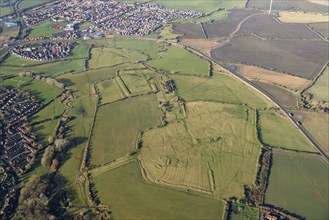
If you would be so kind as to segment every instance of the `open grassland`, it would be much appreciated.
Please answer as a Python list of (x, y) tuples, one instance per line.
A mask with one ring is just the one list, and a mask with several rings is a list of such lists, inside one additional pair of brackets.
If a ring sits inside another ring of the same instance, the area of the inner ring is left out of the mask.
[(254, 207), (251, 207), (247, 205), (243, 204), (232, 204), (231, 210), (232, 210), (230, 214), (228, 219), (231, 220), (252, 220), (259, 219), (259, 209)]
[(328, 186), (328, 164), (319, 156), (287, 152), (274, 152), (273, 163), (269, 180), (269, 186), (266, 195), (266, 203), (288, 210), (290, 212), (295, 213), (308, 219), (328, 219), (329, 215), (328, 206), (329, 202), (328, 193), (329, 195)]
[(100, 99), (100, 101), (102, 104), (107, 103), (109, 103), (123, 99), (125, 96), (125, 95), (121, 90), (118, 84), (115, 79), (110, 79), (112, 80), (108, 80), (102, 81), (96, 84), (96, 88), (97, 88)]
[(19, 32), (19, 28), (17, 27), (11, 27), (9, 28), (5, 25), (0, 24), (0, 30), (1, 28), (0, 36), (0, 40), (1, 42), (4, 41), (10, 40), (12, 38), (16, 38)]
[(138, 157), (144, 170), (144, 177), (150, 182), (187, 189), (198, 192), (209, 193), (213, 193), (216, 198), (228, 198), (232, 196), (243, 198), (243, 185), (253, 185), (257, 167), (257, 162), (260, 151), (260, 144), (257, 139), (255, 125), (255, 112), (248, 107), (216, 103), (212, 102), (191, 102), (186, 104), (187, 112), (187, 119), (180, 121), (170, 123), (166, 126), (153, 129), (146, 131), (143, 135), (143, 146)]
[(7, 65), (16, 66), (20, 66), (24, 67), (24, 66), (40, 64), (46, 63), (48, 62), (40, 61), (34, 61), (23, 58), (21, 58), (11, 54), (10, 53), (2, 63), (1, 61), (1, 65)]
[(307, 140), (288, 119), (288, 118), (278, 114), (272, 111), (259, 111), (259, 122), (260, 132), (261, 138), (264, 143), (274, 147), (278, 147), (295, 150), (309, 151), (313, 152), (314, 150), (313, 148)]
[(124, 71), (120, 71), (120, 76), (123, 81), (123, 82), (128, 89), (131, 94), (145, 94), (153, 91), (151, 86), (148, 80), (147, 76), (154, 75), (154, 73), (153, 73), (148, 70), (126, 70)]
[(30, 32), (28, 35), (28, 37), (32, 37), (45, 36), (50, 36), (53, 34), (60, 32), (62, 30), (53, 28), (51, 27), (55, 24), (53, 22), (49, 21), (43, 21), (39, 23), (34, 25), (29, 26), (30, 30)]
[(308, 86), (311, 82), (311, 80), (309, 80), (299, 77), (297, 77), (269, 70), (254, 66), (243, 65), (239, 65), (238, 72), (242, 75), (250, 80), (258, 80), (283, 86), (293, 90), (302, 90)]
[(37, 100), (43, 103), (44, 104), (48, 103), (49, 101), (53, 99), (58, 95), (60, 94), (61, 90), (61, 89), (55, 86), (51, 86), (45, 82), (40, 80), (33, 80), (33, 81), (25, 86), (24, 87), (23, 89), (28, 92), (33, 96), (37, 98)]
[(308, 79), (314, 79), (328, 60), (328, 54), (327, 50), (328, 42), (316, 41), (286, 40), (262, 40), (255, 37), (246, 36), (244, 37), (236, 37), (231, 40), (230, 44), (226, 44), (225, 46), (215, 49), (211, 53), (213, 58), (220, 61), (231, 61), (246, 64), (251, 64), (269, 69), (275, 69), (279, 71), (288, 73)]
[[(328, 7), (328, 6), (315, 3), (313, 3), (317, 1), (303, 0), (284, 0), (280, 1), (273, 1), (272, 11), (273, 10), (282, 10), (286, 11), (288, 10), (293, 11), (314, 12), (322, 12), (327, 13)], [(263, 10), (268, 10), (270, 5), (270, 1), (258, 0), (249, 0), (247, 4), (247, 8), (255, 8)]]
[(166, 24), (163, 28), (159, 34), (159, 36), (161, 39), (170, 40), (175, 40), (180, 36), (182, 35), (173, 33), (173, 26), (169, 24)]
[(0, 87), (2, 87), (2, 86), (10, 88), (19, 89), (26, 84), (32, 80), (31, 78), (22, 77), (18, 77), (18, 76), (16, 77), (12, 77), (5, 80), (1, 82), (0, 83)]
[(175, 80), (177, 87), (177, 91), (178, 95), (187, 101), (215, 101), (231, 103), (238, 104), (247, 104), (252, 107), (263, 108), (269, 106), (268, 101), (264, 97), (257, 93), (256, 93), (248, 87), (244, 85), (240, 82), (232, 78), (230, 75), (226, 74), (215, 73), (212, 78), (206, 78), (187, 76), (171, 75), (170, 77)]
[(48, 145), (48, 138), (49, 136), (53, 136), (53, 132), (56, 126), (57, 122), (57, 120), (53, 120), (51, 121), (43, 122), (43, 123), (33, 126), (33, 130), (32, 131), (35, 135), (37, 138), (37, 143), (42, 144), (44, 147), (47, 143)]
[(207, 22), (220, 20), (226, 17), (229, 12), (226, 10), (224, 10), (220, 9), (222, 10), (212, 12), (201, 17), (196, 19), (194, 19), (194, 21), (199, 23), (203, 22)]
[(196, 55), (180, 47), (174, 46), (170, 46), (166, 51), (158, 53), (161, 58), (153, 60), (147, 62), (147, 64), (157, 69), (166, 71), (172, 73), (188, 75), (198, 75), (207, 76), (209, 73), (209, 63)]
[(55, 99), (55, 100), (38, 112), (31, 117), (32, 122), (34, 122), (41, 121), (46, 119), (53, 118), (62, 114), (66, 108), (60, 101), (59, 99)]
[(329, 67), (327, 67), (322, 74), (317, 80), (313, 86), (306, 90), (307, 93), (310, 93), (314, 95), (315, 99), (316, 99), (319, 101), (324, 101), (329, 102)]
[(113, 218), (118, 219), (222, 219), (224, 210), (224, 206), (223, 202), (209, 198), (203, 197), (186, 192), (170, 189), (144, 183), (138, 165), (134, 162), (133, 162), (107, 172), (101, 175), (94, 177), (93, 181), (98, 192), (101, 202), (110, 206), (113, 214)]
[(91, 51), (91, 58), (88, 63), (89, 64), (89, 68), (97, 68), (109, 66), (113, 66), (124, 63), (136, 63), (140, 61), (145, 61), (148, 57), (139, 52), (134, 50), (130, 50), (125, 48), (121, 49), (117, 49), (108, 47), (104, 48), (93, 48)]
[(279, 103), (288, 107), (296, 107), (298, 102), (297, 95), (296, 95), (290, 91), (281, 87), (271, 84), (263, 82), (257, 81), (251, 81), (266, 91), (275, 98), (278, 102)]
[(235, 9), (230, 12), (226, 17), (219, 21), (215, 21), (209, 22), (203, 24), (204, 29), (208, 38), (213, 38), (228, 37), (237, 27), (240, 22), (249, 16), (256, 13), (256, 11), (250, 10), (243, 10), (241, 9), (237, 10)]
[(255, 35), (259, 36), (260, 38), (271, 39), (293, 39), (310, 40), (317, 39), (317, 40), (321, 39), (319, 35), (310, 30), (305, 24), (282, 23), (276, 20), (275, 16), (267, 14), (259, 14), (250, 18), (244, 22), (241, 28), (237, 33), (237, 35), (246, 35), (250, 36)]
[(4, 3), (4, 1), (2, 0), (0, 2), (0, 17), (2, 17), (8, 15), (12, 13), (11, 9), (8, 3)]
[(87, 143), (87, 138), (89, 134), (93, 118), (93, 115), (96, 103), (96, 96), (91, 95), (89, 96), (82, 96), (77, 99), (73, 104), (74, 108), (67, 113), (76, 119), (70, 122), (69, 127), (75, 128), (69, 134), (68, 138), (73, 141), (76, 145), (70, 149), (67, 155), (65, 162), (62, 166), (59, 173), (68, 182), (62, 187), (66, 187), (69, 191), (69, 196), (75, 205), (87, 206), (88, 204), (86, 196), (87, 196), (84, 191), (84, 182), (77, 179), (77, 175), (81, 172), (79, 172), (82, 160), (82, 155), (84, 150)]
[(17, 75), (21, 72), (27, 71), (31, 71), (36, 74), (41, 74), (45, 76), (54, 76), (67, 72), (71, 71), (76, 72), (82, 71), (84, 68), (84, 60), (82, 59), (76, 59), (74, 60), (59, 60), (55, 62), (51, 62), (39, 65), (31, 66), (27, 67), (5, 66), (1, 66), (0, 71), (1, 74), (6, 75)]
[(307, 13), (297, 12), (281, 11), (283, 12), (279, 12), (279, 14), (278, 18), (281, 22), (288, 23), (302, 23), (306, 24), (309, 23), (328, 22), (329, 18), (327, 15), (319, 14)]
[(301, 121), (303, 125), (307, 130), (317, 141), (328, 154), (329, 154), (329, 135), (328, 130), (329, 132), (329, 116), (327, 113), (311, 112), (303, 111), (294, 112), (296, 117), (297, 115), (297, 119)]
[(160, 125), (161, 123), (160, 119), (161, 115), (160, 109), (158, 108), (156, 99), (154, 95), (149, 95), (147, 96), (141, 96), (127, 99), (122, 101), (99, 107), (95, 122), (95, 127), (93, 131), (91, 143), (91, 164), (96, 165), (111, 161), (130, 153), (137, 147), (136, 142), (139, 132), (148, 128)]
[(309, 24), (309, 27), (316, 31), (317, 32), (326, 39), (329, 39), (329, 23), (327, 22), (325, 23), (321, 23)]

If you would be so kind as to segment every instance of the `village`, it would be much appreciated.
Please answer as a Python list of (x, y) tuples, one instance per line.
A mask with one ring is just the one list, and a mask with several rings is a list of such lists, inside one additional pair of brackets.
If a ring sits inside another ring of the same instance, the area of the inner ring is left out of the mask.
[(0, 143), (2, 151), (2, 158), (14, 169), (17, 174), (22, 174), (33, 164), (34, 154), (39, 148), (35, 141), (36, 137), (31, 133), (32, 129), (28, 123), (27, 118), (37, 112), (41, 106), (35, 99), (25, 92), (21, 92), (16, 90), (5, 88), (0, 88), (0, 121), (2, 129), (2, 134)]
[[(41, 45), (36, 46), (26, 45), (16, 45), (11, 52), (11, 54), (15, 55), (15, 56), (35, 61), (50, 61), (58, 58), (62, 58), (70, 55), (71, 51), (74, 47), (76, 44), (75, 42), (71, 43), (72, 42), (56, 42), (52, 43), (48, 42), (50, 43), (45, 43)], [(60, 34), (58, 38), (62, 38)]]
[(96, 29), (102, 33), (113, 33), (122, 36), (130, 35), (141, 36), (149, 34), (161, 27), (163, 23), (167, 23), (173, 20), (178, 19), (196, 18), (202, 16), (202, 13), (188, 10), (180, 10), (168, 9), (158, 4), (150, 3), (134, 4), (130, 5), (122, 2), (93, 0), (88, 1), (74, 0), (65, 0), (48, 8), (44, 8), (41, 10), (26, 12), (23, 17), (28, 26), (37, 24), (46, 20), (50, 20), (55, 22), (66, 21), (70, 22), (69, 26), (70, 29), (74, 29), (74, 26), (80, 23), (91, 22), (92, 26), (88, 29)]

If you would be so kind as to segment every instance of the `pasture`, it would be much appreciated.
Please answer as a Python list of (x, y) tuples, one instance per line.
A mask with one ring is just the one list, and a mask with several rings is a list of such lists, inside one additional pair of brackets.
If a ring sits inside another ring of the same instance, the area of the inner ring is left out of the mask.
[(308, 86), (311, 82), (311, 80), (308, 80), (303, 78), (285, 74), (269, 70), (254, 66), (243, 65), (239, 65), (238, 72), (238, 73), (242, 75), (250, 80), (259, 80), (264, 82), (271, 83), (283, 86), (293, 90), (302, 90)]
[(315, 99), (319, 101), (322, 101), (329, 102), (329, 84), (328, 86), (329, 78), (329, 67), (327, 67), (322, 74), (316, 81), (314, 85), (313, 85), (308, 89), (305, 92), (313, 94)]
[(154, 75), (154, 73), (153, 73), (148, 70), (126, 70), (124, 71), (120, 71), (120, 77), (122, 80), (125, 86), (129, 91), (129, 93), (133, 95), (144, 94), (148, 93), (153, 91), (151, 85), (148, 80), (147, 76), (150, 75)]
[(45, 3), (53, 1), (54, 0), (24, 0), (20, 2), (18, 6), (20, 9), (24, 9), (37, 6)]
[(189, 76), (171, 75), (170, 74), (170, 78), (174, 79), (177, 86), (177, 94), (181, 97), (187, 101), (215, 101), (236, 104), (246, 104), (251, 107), (264, 108), (270, 105), (268, 101), (260, 94), (255, 92), (245, 85), (231, 77), (230, 75), (226, 74), (215, 73), (212, 78), (205, 78)]
[(97, 47), (98, 48), (93, 48), (91, 51), (91, 58), (88, 62), (89, 68), (93, 69), (95, 68), (108, 67), (117, 65), (125, 63), (136, 63), (140, 61), (145, 61), (147, 60), (147, 56), (135, 50), (130, 50), (125, 48), (119, 49), (108, 47), (99, 48)]
[(328, 135), (329, 127), (329, 119), (328, 114), (324, 113), (303, 111), (295, 111), (295, 117), (297, 117), (297, 119), (301, 121), (306, 130), (312, 135), (327, 153), (329, 154), (329, 133)]
[(91, 141), (91, 165), (98, 165), (118, 158), (126, 155), (132, 152), (136, 149), (137, 145), (136, 141), (139, 133), (143, 130), (160, 125), (161, 123), (160, 119), (161, 113), (154, 95), (149, 95), (147, 96), (140, 96), (123, 100), (124, 101), (117, 102), (99, 107), (96, 118)]
[(20, 77), (16, 76), (18, 77), (12, 77), (0, 82), (0, 87), (4, 86), (5, 87), (17, 89), (19, 89), (23, 86), (31, 81), (33, 79), (24, 77)]
[(38, 112), (32, 116), (31, 117), (32, 122), (36, 122), (51, 118), (58, 116), (62, 114), (66, 108), (66, 106), (61, 103), (60, 100), (61, 99), (55, 99), (55, 100)]
[(215, 21), (207, 22), (203, 24), (204, 29), (208, 38), (214, 38), (227, 37), (236, 29), (238, 25), (242, 20), (255, 13), (257, 12), (252, 10), (234, 9), (229, 13), (226, 17), (219, 21)]
[(170, 123), (164, 127), (155, 128), (147, 131), (142, 136), (143, 146), (138, 157), (145, 173), (144, 177), (151, 182), (167, 186), (175, 187), (208, 194), (213, 193), (216, 198), (228, 198), (232, 196), (242, 198), (243, 194), (243, 185), (252, 185), (255, 179), (258, 157), (260, 153), (260, 144), (257, 139), (255, 124), (255, 112), (248, 107), (216, 103), (212, 102), (189, 102), (186, 104), (188, 119)]
[(58, 95), (60, 94), (62, 90), (59, 88), (55, 86), (51, 86), (45, 82), (40, 80), (33, 80), (33, 81), (25, 86), (24, 87), (23, 89), (28, 92), (33, 96), (37, 98), (38, 101), (43, 103), (44, 104), (48, 103), (49, 101), (53, 99)]
[(230, 44), (226, 44), (225, 46), (212, 50), (211, 54), (213, 58), (220, 61), (235, 62), (246, 64), (250, 64), (287, 73), (307, 79), (314, 79), (326, 63), (328, 59), (327, 49), (328, 45), (326, 42), (316, 41), (285, 40), (261, 40), (255, 37), (246, 36), (244, 37), (236, 37), (231, 40)]
[(165, 51), (157, 53), (160, 57), (160, 58), (148, 61), (147, 60), (147, 65), (155, 68), (161, 70), (174, 74), (195, 75), (207, 76), (209, 73), (209, 63), (203, 59), (192, 53), (180, 47), (175, 46), (171, 46)]
[(328, 16), (321, 14), (308, 13), (296, 12), (283, 11), (278, 13), (278, 18), (281, 22), (288, 23), (300, 23), (305, 24), (309, 23), (328, 22), (329, 18)]
[(42, 144), (44, 147), (47, 143), (48, 145), (48, 138), (49, 136), (53, 136), (53, 132), (56, 126), (57, 122), (57, 120), (52, 120), (50, 121), (44, 122), (40, 124), (33, 126), (32, 132), (34, 133), (37, 138), (37, 142), (38, 144)]
[(326, 23), (319, 23), (309, 24), (308, 26), (313, 29), (313, 30), (317, 32), (325, 39), (329, 39), (329, 24), (328, 22)]
[(297, 95), (296, 95), (292, 92), (283, 88), (272, 84), (266, 83), (259, 81), (252, 81), (252, 82), (266, 91), (271, 95), (281, 104), (288, 107), (296, 107), (298, 103)]
[(48, 21), (43, 21), (39, 23), (34, 25), (29, 26), (30, 30), (30, 31), (27, 37), (32, 38), (30, 37), (46, 36), (50, 36), (53, 34), (60, 32), (62, 30), (53, 28), (52, 27), (55, 23)]
[(328, 194), (329, 194), (328, 187), (328, 165), (323, 158), (317, 155), (311, 155), (299, 153), (285, 152), (274, 152), (273, 157), (273, 163), (269, 180), (269, 185), (266, 194), (266, 203), (276, 206), (297, 214), (308, 219), (328, 219), (329, 217), (328, 205), (329, 201)]
[(311, 40), (317, 40), (322, 39), (318, 35), (310, 30), (304, 24), (284, 23), (279, 23), (273, 15), (265, 14), (259, 14), (250, 18), (244, 22), (241, 28), (237, 33), (237, 35), (245, 35), (249, 36), (256, 35), (261, 38), (270, 39), (290, 39)]
[(259, 124), (260, 134), (261, 138), (264, 143), (274, 147), (279, 147), (293, 150), (297, 150), (313, 152), (315, 151), (312, 146), (308, 141), (287, 118), (273, 111), (266, 110), (268, 111), (259, 111)]
[(164, 188), (154, 185), (144, 183), (144, 181), (139, 168), (135, 161), (92, 178), (97, 190), (101, 202), (110, 206), (113, 214), (113, 218), (118, 219), (206, 219), (204, 218), (222, 220), (224, 211), (224, 204), (222, 201), (211, 198), (203, 197), (190, 193), (173, 189)]
[(161, 39), (170, 40), (175, 40), (182, 35), (173, 33), (173, 26), (169, 24), (165, 24), (163, 28), (159, 34), (159, 36)]
[(112, 79), (108, 80), (102, 81), (96, 84), (96, 88), (97, 88), (100, 99), (101, 104), (109, 103), (120, 100), (126, 97), (125, 96), (125, 95), (121, 90), (118, 84), (115, 79)]

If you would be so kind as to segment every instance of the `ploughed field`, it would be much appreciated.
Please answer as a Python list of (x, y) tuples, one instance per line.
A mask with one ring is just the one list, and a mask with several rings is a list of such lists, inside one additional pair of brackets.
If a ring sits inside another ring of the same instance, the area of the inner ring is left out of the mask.
[(212, 50), (211, 54), (214, 59), (225, 62), (231, 61), (246, 64), (251, 64), (269, 69), (276, 70), (308, 79), (314, 79), (318, 74), (328, 60), (328, 51), (327, 53), (328, 43), (321, 41), (282, 40), (273, 40), (271, 39), (263, 40), (256, 37), (248, 36), (243, 37), (236, 37), (231, 39), (230, 43), (218, 48)]

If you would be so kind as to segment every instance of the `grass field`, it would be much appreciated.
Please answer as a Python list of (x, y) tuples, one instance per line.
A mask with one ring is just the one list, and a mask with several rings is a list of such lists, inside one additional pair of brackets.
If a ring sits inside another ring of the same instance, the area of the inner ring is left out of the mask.
[(13, 88), (18, 89), (25, 84), (31, 81), (32, 80), (31, 78), (19, 77), (18, 76), (16, 77), (10, 78), (5, 80), (1, 82), (0, 83), (0, 87), (3, 86), (10, 88)]
[(42, 120), (50, 118), (61, 115), (66, 108), (67, 107), (62, 104), (61, 103), (59, 99), (56, 99), (40, 111), (32, 116), (31, 119), (33, 122), (42, 121)]
[(58, 95), (60, 94), (61, 90), (61, 89), (55, 86), (51, 86), (45, 82), (40, 80), (33, 80), (31, 83), (25, 86), (24, 85), (24, 90), (30, 93), (30, 94), (38, 99), (38, 101), (42, 102), (44, 104), (48, 103), (49, 101), (53, 99)]
[(239, 65), (238, 72), (244, 76), (245, 77), (251, 80), (258, 80), (276, 84), (289, 88), (293, 90), (301, 90), (307, 87), (311, 82), (311, 80), (309, 80), (299, 77), (297, 77), (269, 70), (254, 66), (243, 65)]
[(317, 100), (320, 101), (324, 101), (329, 102), (329, 67), (327, 67), (322, 74), (317, 80), (313, 86), (306, 90), (307, 93), (312, 93)]
[(329, 201), (328, 194), (329, 194), (328, 187), (328, 164), (319, 156), (317, 156), (287, 152), (274, 152), (273, 161), (269, 182), (269, 186), (266, 195), (266, 203), (274, 205), (285, 209), (291, 212), (307, 218), (308, 219), (329, 219), (328, 205)]
[(287, 118), (280, 115), (272, 111), (259, 111), (259, 121), (261, 137), (264, 143), (276, 147), (280, 147), (288, 149), (297, 150), (309, 151), (313, 152), (314, 150), (310, 143), (307, 140)]
[(255, 84), (262, 88), (274, 97), (278, 102), (279, 103), (288, 107), (296, 107), (298, 103), (297, 95), (296, 95), (290, 91), (278, 86), (271, 84), (263, 82), (257, 81), (251, 81)]
[(122, 101), (99, 107), (97, 114), (91, 142), (91, 164), (96, 165), (111, 161), (130, 153), (136, 148), (136, 141), (139, 131), (162, 124), (160, 121), (161, 113), (157, 105), (157, 102), (154, 95), (149, 95), (147, 96), (141, 96), (127, 99)]
[[(325, 5), (317, 4), (310, 1), (312, 0), (283, 0), (281, 1), (273, 1), (272, 11), (273, 10), (293, 11), (314, 12), (318, 12), (327, 13), (327, 8)], [(246, 4), (247, 8), (255, 8), (263, 10), (268, 10), (269, 8), (270, 2), (261, 0), (251, 0)], [(316, 2), (317, 0), (313, 1)]]
[(186, 104), (188, 116), (186, 120), (170, 123), (166, 126), (149, 130), (143, 134), (143, 147), (138, 157), (145, 172), (145, 177), (148, 181), (204, 193), (214, 193), (215, 198), (227, 198), (234, 196), (241, 198), (243, 195), (243, 185), (253, 185), (255, 177), (258, 157), (260, 152), (260, 144), (257, 140), (255, 126), (255, 112), (247, 107), (209, 102), (191, 102)]
[(290, 23), (313, 23), (324, 22), (328, 22), (329, 18), (328, 16), (320, 14), (315, 14), (298, 12), (294, 12), (282, 11), (283, 12), (279, 12), (279, 14), (278, 18), (281, 22)]
[(56, 128), (57, 120), (53, 120), (51, 121), (43, 122), (43, 123), (33, 126), (33, 128), (32, 132), (36, 135), (37, 139), (37, 143), (42, 144), (44, 147), (47, 143), (48, 145), (48, 138), (49, 136), (53, 136), (53, 133), (55, 126)]
[(136, 163), (133, 162), (118, 168), (107, 172), (93, 178), (99, 196), (102, 203), (109, 205), (113, 214), (113, 218), (118, 219), (222, 219), (224, 209), (224, 205), (222, 201), (215, 200), (211, 198), (207, 198), (191, 194), (191, 193), (174, 190), (144, 183), (139, 168)]
[(317, 141), (324, 149), (329, 155), (329, 133), (328, 135), (329, 127), (329, 118), (328, 114), (324, 113), (314, 112), (301, 111), (297, 111), (296, 110), (295, 115), (299, 121), (301, 121), (303, 125), (306, 129)]
[(139, 61), (145, 61), (148, 57), (137, 51), (124, 48), (122, 49), (117, 49), (108, 47), (106, 48), (93, 48), (91, 52), (91, 60), (88, 61), (89, 67), (90, 68), (97, 68), (109, 66), (112, 66), (124, 63), (136, 63)]
[(171, 75), (170, 77), (174, 79), (177, 86), (178, 95), (188, 101), (215, 101), (232, 103), (237, 104), (247, 104), (253, 107), (260, 107), (262, 108), (268, 106), (267, 101), (261, 96), (228, 75), (224, 74), (215, 73), (212, 78), (204, 78), (188, 76)]
[(122, 71), (120, 72), (120, 76), (123, 81), (125, 85), (129, 90), (130, 93), (133, 94), (141, 94), (153, 91), (151, 86), (149, 82), (147, 76), (149, 75), (153, 75), (155, 74), (147, 70), (125, 70), (127, 71)]
[(112, 80), (108, 80), (102, 81), (96, 84), (97, 90), (98, 88), (98, 93), (100, 97), (100, 100), (102, 104), (117, 101), (123, 99), (125, 96), (123, 92), (121, 90), (115, 79), (110, 79)]
[(19, 5), (19, 9), (24, 9), (36, 6), (44, 3), (54, 1), (52, 0), (24, 0), (20, 2)]
[(195, 55), (188, 51), (176, 46), (171, 46), (165, 51), (159, 53), (160, 59), (151, 60), (147, 62), (147, 64), (157, 69), (167, 71), (171, 73), (176, 73), (188, 75), (198, 75), (207, 76), (209, 72), (209, 66), (208, 62)]
[(182, 35), (178, 34), (174, 34), (173, 32), (172, 25), (166, 24), (168, 25), (165, 25), (159, 34), (159, 36), (161, 39), (170, 40), (175, 40), (180, 36)]
[(31, 37), (44, 36), (51, 36), (53, 34), (60, 32), (61, 30), (53, 28), (51, 27), (55, 24), (53, 22), (47, 21), (43, 21), (39, 23), (38, 24), (29, 26), (30, 30), (31, 28), (30, 32), (27, 37)]

